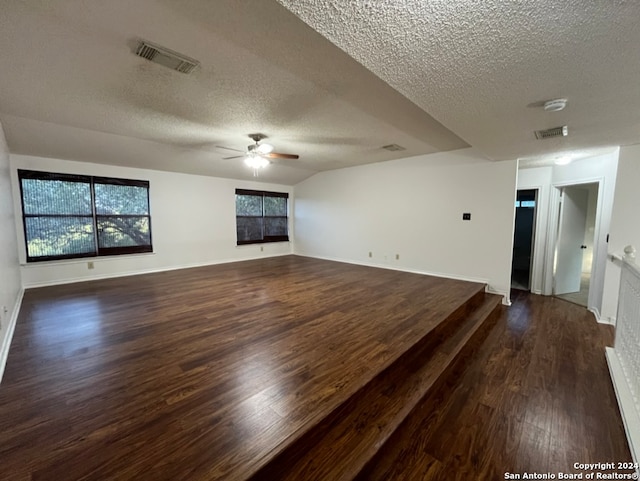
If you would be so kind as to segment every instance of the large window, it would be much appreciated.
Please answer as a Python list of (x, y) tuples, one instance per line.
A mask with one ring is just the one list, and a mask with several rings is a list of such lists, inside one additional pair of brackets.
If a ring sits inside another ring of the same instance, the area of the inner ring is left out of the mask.
[(147, 181), (130, 180), (19, 170), (27, 262), (84, 257), (152, 252), (151, 223), (149, 209), (149, 185)]
[(246, 244), (270, 242), (288, 241), (288, 193), (281, 193), (236, 189), (236, 209), (237, 245)]

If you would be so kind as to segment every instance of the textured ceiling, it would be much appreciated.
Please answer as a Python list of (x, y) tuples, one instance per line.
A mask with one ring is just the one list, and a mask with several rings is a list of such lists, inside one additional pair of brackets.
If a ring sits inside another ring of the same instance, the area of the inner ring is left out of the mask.
[[(401, 2), (361, 0), (278, 0), (315, 29), (488, 157), (498, 160), (532, 156), (554, 151), (638, 143), (640, 139), (640, 27), (640, 2), (635, 0), (563, 1), (539, 0), (517, 1), (491, 0), (406, 0)], [(569, 138), (537, 141), (532, 131), (568, 124)], [(566, 110), (556, 113), (543, 112), (542, 101), (560, 97), (570, 100)]]
[[(28, 1), (3, 2), (0, 20), (0, 66), (0, 116), (11, 152), (237, 178), (253, 178), (253, 172), (244, 166), (241, 159), (223, 160), (234, 153), (215, 146), (243, 149), (251, 142), (246, 134), (262, 131), (279, 152), (300, 154), (298, 161), (278, 161), (260, 173), (260, 180), (293, 184), (318, 171), (464, 147), (468, 145), (276, 2), (264, 0), (189, 0), (177, 2), (171, 0), (103, 1), (69, 0), (52, 2)], [(132, 52), (139, 37), (200, 60), (201, 66), (187, 76), (137, 57)], [(394, 143), (405, 146), (405, 152), (388, 152), (380, 147)]]
[(570, 159), (570, 163), (574, 164), (582, 160), (604, 155), (617, 155), (618, 147), (604, 147), (602, 148), (595, 148), (579, 150), (574, 150), (566, 152), (558, 152), (551, 154), (542, 155), (524, 158), (520, 158), (518, 164), (520, 169), (536, 168), (541, 167), (548, 167), (556, 165), (556, 161), (567, 158)]
[[(249, 144), (247, 133), (264, 132), (279, 152), (300, 154), (299, 161), (278, 161), (260, 174), (260, 180), (293, 184), (319, 171), (473, 146), (492, 160), (541, 157), (547, 153), (637, 143), (640, 136), (640, 63), (638, 58), (640, 2), (616, 0), (555, 2), (535, 0), (525, 2), (490, 0), (461, 1), (281, 0), (109, 0), (11, 1), (3, 2), (0, 17), (0, 117), (11, 152), (234, 178), (254, 178), (240, 159), (224, 160), (231, 152), (215, 146), (243, 149)], [(178, 73), (136, 57), (132, 52), (139, 37), (200, 60), (201, 65), (191, 76)], [(569, 138), (535, 141), (533, 130), (565, 124), (569, 124)], [(570, 103), (564, 112), (548, 113), (540, 109), (541, 101), (566, 96)], [(407, 148), (402, 152), (388, 152), (380, 147), (394, 142)]]

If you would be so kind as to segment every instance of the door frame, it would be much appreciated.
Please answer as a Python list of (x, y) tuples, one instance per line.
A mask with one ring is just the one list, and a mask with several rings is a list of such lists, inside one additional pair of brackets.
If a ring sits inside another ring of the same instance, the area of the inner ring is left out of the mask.
[[(553, 295), (554, 267), (556, 249), (558, 241), (560, 214), (560, 193), (563, 187), (577, 186), (588, 184), (598, 184), (598, 194), (596, 204), (596, 213), (594, 233), (593, 254), (593, 259), (591, 275), (592, 280), (600, 274), (600, 269), (598, 260), (602, 255), (606, 256), (606, 250), (604, 253), (599, 244), (601, 224), (604, 180), (602, 176), (589, 179), (582, 179), (578, 181), (556, 182), (551, 185), (547, 242), (545, 256), (544, 269), (543, 292), (546, 295)], [(588, 298), (588, 309), (593, 310), (595, 303), (595, 295), (596, 291), (592, 288), (594, 283), (590, 282)]]
[[(556, 296), (564, 294), (580, 292), (582, 281), (582, 273), (584, 262), (584, 246), (587, 235), (587, 220), (589, 204), (591, 200), (590, 189), (577, 186), (566, 186), (561, 189), (561, 201), (560, 205), (557, 242), (554, 256), (553, 295)], [(566, 236), (571, 240), (571, 247), (568, 247)], [(595, 190), (597, 194), (597, 184), (584, 184), (588, 186), (596, 186)], [(562, 262), (563, 266), (562, 272), (559, 266)]]
[[(518, 197), (518, 192), (525, 191), (534, 191), (534, 199), (535, 203), (534, 208), (534, 213), (532, 225), (531, 246), (531, 253), (529, 269), (529, 292), (533, 292), (534, 288), (533, 286), (535, 277), (534, 274), (537, 275), (537, 271), (539, 251), (537, 247), (537, 238), (539, 227), (540, 210), (539, 205), (541, 194), (542, 186), (533, 186), (535, 187), (516, 188), (516, 201)], [(514, 230), (513, 234), (515, 237), (515, 214), (517, 207), (514, 207)], [(511, 261), (513, 266), (513, 252)]]

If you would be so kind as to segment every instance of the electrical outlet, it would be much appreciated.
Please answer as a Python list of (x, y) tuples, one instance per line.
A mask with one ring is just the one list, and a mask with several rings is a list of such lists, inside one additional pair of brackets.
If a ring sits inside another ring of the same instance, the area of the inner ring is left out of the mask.
[(94, 269), (94, 263), (95, 262), (91, 261), (87, 263), (87, 268), (91, 270), (92, 269)]
[(260, 251), (263, 252), (264, 250), (264, 246), (260, 246)]
[(372, 253), (373, 252), (369, 251), (368, 256), (370, 258), (372, 258)]
[(395, 257), (396, 260), (399, 260), (400, 257), (399, 254), (396, 254)]

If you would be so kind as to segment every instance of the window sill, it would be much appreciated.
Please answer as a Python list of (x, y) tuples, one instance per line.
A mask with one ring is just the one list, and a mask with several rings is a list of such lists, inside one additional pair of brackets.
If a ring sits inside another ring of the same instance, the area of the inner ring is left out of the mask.
[(292, 240), (287, 240), (289, 241), (283, 241), (263, 242), (259, 242), (247, 244), (236, 244), (236, 248), (248, 248), (258, 246), (262, 246), (262, 247), (271, 245), (284, 244), (290, 244)]
[(88, 262), (101, 263), (105, 261), (111, 261), (120, 259), (137, 258), (149, 256), (154, 256), (156, 252), (145, 252), (147, 253), (127, 254), (104, 256), (93, 256), (74, 259), (66, 259), (45, 261), (29, 262), (31, 263), (21, 262), (19, 266), (27, 268), (50, 267), (61, 265), (86, 264)]

